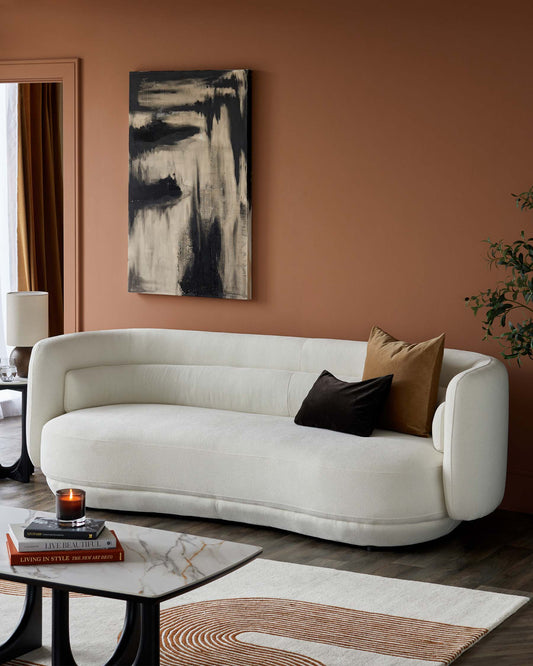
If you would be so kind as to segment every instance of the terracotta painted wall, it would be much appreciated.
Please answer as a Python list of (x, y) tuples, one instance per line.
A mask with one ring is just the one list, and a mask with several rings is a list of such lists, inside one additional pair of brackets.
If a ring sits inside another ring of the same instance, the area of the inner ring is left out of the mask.
[[(533, 232), (533, 217), (516, 210), (510, 194), (532, 186), (533, 106), (531, 27), (533, 8), (529, 0), (327, 0), (205, 0), (200, 3), (176, 0), (90, 0), (0, 0), (0, 58), (81, 57), (82, 115), (82, 322), (85, 329), (150, 326), (364, 339), (375, 322), (396, 336), (415, 342), (446, 331), (447, 346), (498, 354), (496, 345), (482, 342), (480, 323), (464, 305), (464, 296), (493, 284), (497, 277), (484, 264), (482, 238), (514, 238), (522, 227)], [(188, 69), (247, 67), (253, 69), (253, 301), (247, 302), (127, 294), (128, 72), (140, 69)], [(511, 365), (511, 418), (509, 480), (504, 507), (533, 512), (533, 443), (531, 417), (533, 361), (520, 370)]]

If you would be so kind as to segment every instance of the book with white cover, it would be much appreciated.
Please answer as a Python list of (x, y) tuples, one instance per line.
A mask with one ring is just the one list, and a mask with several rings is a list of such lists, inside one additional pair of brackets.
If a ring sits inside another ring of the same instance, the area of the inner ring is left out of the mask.
[(14, 544), (19, 552), (31, 552), (61, 550), (85, 550), (116, 548), (116, 538), (106, 526), (97, 538), (90, 540), (85, 539), (45, 538), (32, 538), (24, 536), (24, 532), (25, 524), (9, 524), (9, 532)]

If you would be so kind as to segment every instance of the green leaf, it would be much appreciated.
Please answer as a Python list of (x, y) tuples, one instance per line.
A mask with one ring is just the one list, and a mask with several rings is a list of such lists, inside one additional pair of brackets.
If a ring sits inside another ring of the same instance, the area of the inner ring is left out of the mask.
[[(523, 229), (519, 234), (519, 239), (506, 244), (503, 240), (493, 241), (489, 238), (484, 241), (488, 246), (486, 258), (490, 268), (495, 267), (505, 272), (505, 277), (493, 288), (465, 298), (465, 303), (473, 312), (475, 316), (482, 310), (484, 314), (482, 322), (483, 339), (493, 338), (501, 344), (503, 357), (507, 359), (516, 359), (519, 365), (522, 357), (533, 358), (533, 237), (527, 237)], [(533, 185), (530, 189), (518, 195), (513, 194), (517, 206), (522, 210), (533, 210)], [(527, 318), (520, 322), (513, 324), (508, 317), (511, 310)]]

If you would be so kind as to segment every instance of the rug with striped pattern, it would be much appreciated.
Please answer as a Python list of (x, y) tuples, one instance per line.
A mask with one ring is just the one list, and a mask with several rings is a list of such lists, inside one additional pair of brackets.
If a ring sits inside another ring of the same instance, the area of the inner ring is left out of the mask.
[[(187, 666), (415, 666), (449, 664), (528, 601), (527, 597), (353, 573), (344, 571), (257, 559), (236, 572), (161, 605), (161, 664)], [(79, 666), (99, 666), (108, 660), (119, 636), (124, 615), (124, 602), (81, 595), (71, 595), (70, 608), (72, 649)], [(0, 580), (0, 643), (11, 633), (22, 608), (24, 586)], [(50, 592), (44, 589), (44, 644), (42, 648), (11, 662), (12, 666), (50, 666)]]

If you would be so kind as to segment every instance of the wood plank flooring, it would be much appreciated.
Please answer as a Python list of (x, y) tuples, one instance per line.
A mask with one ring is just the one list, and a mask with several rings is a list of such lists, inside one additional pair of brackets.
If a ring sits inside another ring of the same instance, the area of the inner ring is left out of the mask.
[[(533, 515), (498, 511), (480, 520), (463, 523), (451, 534), (433, 542), (407, 547), (369, 551), (365, 549), (303, 536), (279, 530), (219, 521), (154, 514), (91, 510), (91, 515), (95, 517), (259, 545), (264, 549), (263, 558), (391, 577), (533, 596)], [(533, 602), (530, 602), (457, 660), (458, 666), (533, 666)], [(41, 472), (37, 470), (29, 484), (0, 479), (0, 504), (54, 511), (54, 498)], [(0, 463), (14, 462), (20, 450), (20, 417), (0, 420)]]

